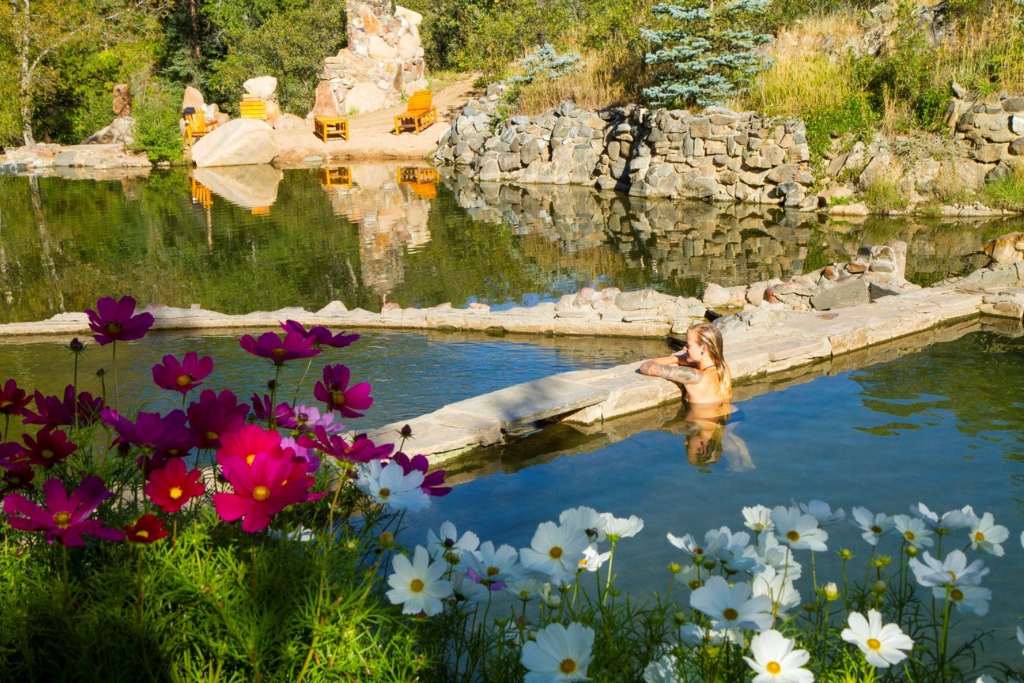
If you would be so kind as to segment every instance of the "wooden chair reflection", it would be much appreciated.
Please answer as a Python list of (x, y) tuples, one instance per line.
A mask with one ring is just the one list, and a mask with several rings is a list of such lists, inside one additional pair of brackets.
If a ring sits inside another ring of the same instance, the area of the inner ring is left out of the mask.
[(194, 178), (190, 178), (190, 186), (192, 202), (195, 204), (199, 204), (204, 208), (210, 208), (212, 205), (212, 193), (210, 189), (198, 181)]
[(401, 167), (396, 173), (396, 179), (399, 184), (403, 184), (410, 188), (416, 195), (424, 199), (434, 199), (437, 195), (437, 189), (436, 185), (440, 178), (439, 174), (436, 169), (425, 167)]
[(341, 188), (351, 187), (352, 183), (350, 167), (344, 166), (335, 168), (322, 168), (321, 174), (322, 180), (322, 187), (325, 189), (330, 189), (334, 187), (343, 187)]
[(252, 216), (266, 216), (270, 214), (270, 206), (262, 206), (260, 207), (254, 207), (250, 210)]

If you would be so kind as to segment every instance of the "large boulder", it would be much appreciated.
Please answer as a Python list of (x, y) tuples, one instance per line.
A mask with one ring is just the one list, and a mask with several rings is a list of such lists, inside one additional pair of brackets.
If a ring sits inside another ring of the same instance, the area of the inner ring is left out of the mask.
[(263, 121), (252, 119), (235, 119), (222, 124), (194, 144), (191, 151), (192, 161), (198, 167), (227, 166), (270, 163), (277, 154), (277, 150), (270, 125)]
[(817, 310), (830, 310), (868, 303), (871, 301), (868, 282), (860, 278), (850, 278), (831, 287), (820, 291), (810, 298), (811, 307)]
[(198, 168), (193, 171), (192, 177), (220, 197), (233, 204), (248, 209), (271, 206), (276, 202), (278, 186), (284, 173), (270, 165), (261, 165), (256, 167)]
[(259, 76), (248, 80), (243, 83), (243, 90), (245, 95), (265, 100), (275, 98), (278, 82), (276, 78), (272, 76)]
[(191, 86), (187, 86), (184, 90), (181, 108), (182, 112), (187, 108), (192, 107), (194, 110), (199, 111), (205, 107), (205, 102), (202, 93), (197, 89)]

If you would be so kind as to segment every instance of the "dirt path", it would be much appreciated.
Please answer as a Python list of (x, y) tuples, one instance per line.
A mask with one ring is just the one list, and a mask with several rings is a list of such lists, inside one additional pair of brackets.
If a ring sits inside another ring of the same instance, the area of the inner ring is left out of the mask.
[(393, 133), (394, 116), (405, 111), (405, 104), (349, 118), (349, 141), (335, 140), (324, 143), (309, 130), (297, 129), (273, 131), (280, 154), (274, 160), (275, 165), (284, 166), (352, 160), (401, 159), (420, 160), (429, 156), (435, 149), (439, 140), (448, 129), (454, 113), (472, 97), (477, 94), (473, 87), (475, 76), (470, 75), (446, 86), (434, 94), (434, 103), (438, 110), (438, 122), (419, 134), (407, 133), (398, 136)]

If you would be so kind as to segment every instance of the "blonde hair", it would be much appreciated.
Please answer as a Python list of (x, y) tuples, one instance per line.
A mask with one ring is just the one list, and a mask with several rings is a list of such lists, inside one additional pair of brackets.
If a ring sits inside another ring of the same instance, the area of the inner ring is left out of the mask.
[(732, 397), (732, 381), (731, 372), (725, 360), (724, 353), (724, 344), (721, 332), (717, 327), (709, 323), (701, 323), (691, 326), (690, 331), (695, 333), (700, 343), (707, 351), (719, 375), (723, 398), (730, 401)]

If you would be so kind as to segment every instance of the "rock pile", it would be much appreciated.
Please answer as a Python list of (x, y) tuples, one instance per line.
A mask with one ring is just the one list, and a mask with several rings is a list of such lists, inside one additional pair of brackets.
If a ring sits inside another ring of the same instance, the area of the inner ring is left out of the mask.
[(954, 131), (956, 138), (968, 144), (971, 158), (984, 168), (978, 172), (983, 173), (986, 180), (993, 180), (1013, 173), (1024, 166), (1024, 97), (1018, 96), (1012, 97), (1005, 94), (992, 94), (980, 100), (965, 100), (966, 92), (954, 84), (954, 96), (949, 105), (947, 122)]
[(315, 103), (311, 115), (334, 116), (371, 112), (398, 104), (403, 97), (426, 87), (424, 53), (419, 32), (422, 15), (397, 5), (392, 13), (390, 0), (346, 0), (348, 45), (335, 56), (325, 58), (320, 82), (317, 87)]
[(809, 153), (803, 123), (797, 120), (771, 120), (754, 113), (713, 108), (697, 115), (684, 110), (649, 110), (635, 105), (598, 112), (578, 108), (569, 100), (554, 109), (534, 117), (516, 116), (502, 123), (496, 119), (494, 97), (468, 104), (440, 142), (434, 160), (460, 168), (479, 180), (585, 185), (617, 190), (644, 197), (673, 197), (783, 205), (804, 210), (817, 210), (819, 201), (808, 189), (814, 180), (808, 166)]
[(133, 168), (150, 168), (151, 164), (146, 155), (133, 153), (127, 150), (124, 144), (93, 144), (73, 145), (41, 144), (5, 150), (6, 162), (18, 171), (28, 171), (53, 168), (81, 168), (104, 169)]

